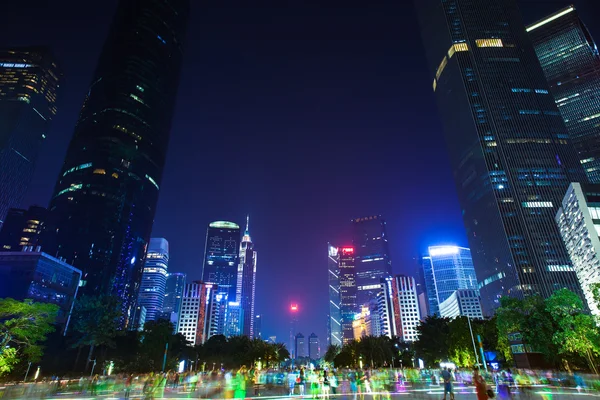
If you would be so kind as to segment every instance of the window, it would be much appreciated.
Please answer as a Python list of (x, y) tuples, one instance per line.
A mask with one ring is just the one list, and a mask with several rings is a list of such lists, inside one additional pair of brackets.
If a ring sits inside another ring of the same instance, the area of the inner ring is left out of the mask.
[(105, 175), (106, 173), (105, 169), (95, 169), (93, 172), (94, 174)]
[(523, 202), (522, 205), (525, 208), (552, 208), (554, 203), (550, 202), (534, 201), (532, 202)]
[(492, 38), (490, 39), (477, 39), (476, 42), (477, 47), (504, 47), (503, 43), (501, 39)]

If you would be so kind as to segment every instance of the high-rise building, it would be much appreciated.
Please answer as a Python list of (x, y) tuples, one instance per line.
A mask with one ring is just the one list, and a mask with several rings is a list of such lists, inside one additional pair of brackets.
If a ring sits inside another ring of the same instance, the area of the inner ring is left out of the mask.
[(465, 316), (474, 319), (483, 319), (483, 314), (481, 306), (480, 296), (478, 290), (460, 289), (453, 292), (452, 295), (442, 302), (440, 304), (440, 316), (444, 318), (454, 318), (460, 316)]
[(146, 311), (147, 311), (145, 307), (140, 305), (136, 305), (133, 310), (132, 317), (130, 318), (130, 322), (127, 327), (128, 330), (133, 331), (143, 331), (146, 320)]
[(10, 208), (19, 207), (25, 195), (32, 178), (39, 150), (46, 136), (51, 122), (57, 111), (57, 94), (62, 75), (48, 49), (39, 47), (0, 49), (0, 122), (0, 193), (0, 227)]
[(170, 320), (177, 326), (177, 322), (179, 314), (186, 281), (186, 273), (169, 273), (167, 276), (165, 291), (165, 297), (163, 303), (162, 318)]
[(533, 293), (548, 297), (557, 289), (565, 287), (579, 291), (575, 272), (562, 269), (571, 265), (553, 218), (570, 182), (587, 180), (572, 144), (520, 15), (516, 0), (416, 0), (434, 91), (444, 128), (449, 155), (465, 226), (479, 283), (484, 311), (489, 314), (498, 306), (500, 297), (507, 295), (519, 297)]
[(593, 315), (600, 316), (600, 311), (594, 298), (591, 286), (600, 282), (600, 184), (592, 184), (582, 185), (578, 183), (571, 183), (562, 203), (562, 207), (557, 211), (556, 220), (564, 242), (568, 251), (588, 307)]
[(352, 321), (353, 339), (359, 342), (363, 337), (372, 335), (371, 330), (370, 331), (371, 326), (368, 322), (368, 317), (370, 320), (370, 311), (368, 307), (365, 306), (361, 307), (361, 311), (354, 316), (354, 320)]
[(404, 342), (412, 342), (418, 339), (417, 327), (420, 323), (421, 317), (415, 278), (401, 275), (394, 276), (394, 283), (397, 288), (398, 302), (401, 325), (397, 327), (399, 335)]
[(59, 306), (59, 313), (56, 321), (66, 329), (73, 304), (77, 294), (81, 277), (81, 271), (61, 260), (39, 251), (24, 251), (20, 252), (0, 252), (0, 298), (12, 298), (18, 300), (31, 299), (38, 302), (51, 303)]
[(262, 339), (262, 315), (258, 313), (255, 317), (254, 328), (254, 334), (253, 338), (256, 339)]
[(340, 311), (342, 331), (342, 343), (345, 344), (353, 340), (354, 336), (352, 324), (355, 315), (359, 310), (357, 303), (357, 294), (355, 270), (355, 260), (354, 256), (355, 252), (353, 247), (343, 247), (338, 250), (339, 277), (340, 285)]
[(177, 332), (185, 336), (186, 340), (191, 343), (192, 346), (204, 343), (208, 338), (208, 329), (207, 322), (210, 311), (213, 285), (207, 284), (200, 281), (195, 281), (186, 285), (181, 302), (181, 308), (178, 319)]
[(0, 230), (0, 251), (20, 251), (25, 247), (36, 249), (40, 244), (40, 238), (47, 216), (47, 209), (39, 206), (31, 206), (28, 210), (12, 208), (8, 210), (4, 223)]
[(391, 261), (390, 259), (386, 231), (386, 223), (380, 215), (353, 219), (353, 243), (355, 251), (355, 258), (357, 297), (357, 302), (358, 306), (362, 306), (375, 299), (380, 289), (380, 283), (381, 279), (392, 275)]
[(478, 290), (478, 285), (470, 249), (456, 246), (429, 246), (429, 258), (431, 262), (431, 269), (434, 281), (435, 293), (438, 305), (440, 304), (453, 294), (457, 289), (469, 289)]
[(340, 288), (340, 280), (339, 257), (338, 248), (328, 244), (328, 271), (329, 297), (328, 340), (328, 344), (333, 345), (342, 346), (342, 321), (340, 307), (341, 303)]
[(227, 337), (239, 336), (242, 334), (241, 327), (243, 322), (244, 314), (243, 310), (239, 302), (233, 302), (229, 301), (227, 307), (226, 324), (224, 334)]
[(295, 358), (300, 358), (305, 357), (307, 356), (306, 349), (306, 344), (304, 335), (301, 333), (299, 333), (295, 335), (294, 357)]
[(151, 233), (167, 150), (183, 55), (183, 43), (189, 14), (190, 0), (150, 0), (146, 1), (120, 0), (91, 84), (87, 94), (50, 203), (52, 230), (56, 235), (48, 238), (49, 244), (57, 249), (57, 254), (83, 271), (85, 281), (81, 291), (90, 294), (111, 293), (119, 297), (123, 306), (122, 324), (126, 325), (138, 293), (147, 247)]
[(138, 305), (143, 305), (146, 309), (146, 321), (153, 321), (158, 319), (163, 310), (168, 272), (169, 252), (168, 240), (161, 238), (151, 238), (147, 254), (138, 296)]
[(235, 301), (236, 297), (238, 272), (238, 256), (240, 237), (240, 229), (238, 225), (234, 223), (225, 221), (216, 221), (209, 224), (206, 237), (205, 253), (202, 276), (204, 282), (211, 283), (218, 285), (219, 293), (227, 295), (227, 301)]
[(401, 326), (400, 313), (400, 308), (397, 287), (392, 277), (383, 278), (381, 284), (382, 289), (377, 297), (378, 303), (378, 309), (381, 320), (381, 334), (390, 338), (397, 337), (398, 335), (398, 327)]
[(318, 337), (315, 333), (311, 333), (309, 336), (309, 358), (313, 360), (316, 360), (320, 358), (320, 342)]
[(425, 287), (425, 291), (427, 299), (428, 311), (428, 315), (439, 315), (439, 305), (437, 297), (437, 293), (435, 285), (435, 280), (433, 274), (433, 269), (431, 259), (431, 257), (427, 256), (423, 256), (421, 259), (421, 265), (423, 273), (423, 278)]
[(249, 217), (247, 217), (246, 229), (242, 238), (240, 247), (236, 295), (236, 302), (240, 303), (241, 307), (241, 333), (250, 338), (255, 337), (254, 331), (255, 315), (256, 270), (257, 266), (257, 253), (254, 249), (253, 243), (250, 236), (249, 229)]
[(552, 94), (568, 130), (569, 135), (578, 153), (580, 161), (590, 181), (596, 183), (600, 183), (600, 126), (598, 122), (600, 117), (600, 58), (597, 47), (589, 31), (578, 15), (574, 6), (569, 6), (527, 27), (528, 32), (548, 82)]

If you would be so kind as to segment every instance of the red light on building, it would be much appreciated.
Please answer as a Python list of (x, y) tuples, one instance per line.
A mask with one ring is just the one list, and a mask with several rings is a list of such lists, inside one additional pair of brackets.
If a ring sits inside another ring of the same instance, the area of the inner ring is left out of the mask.
[(346, 248), (342, 248), (342, 252), (345, 253), (352, 253), (354, 252), (354, 248), (350, 247), (344, 247)]
[(298, 310), (298, 305), (296, 304), (291, 304), (290, 309), (293, 312), (297, 312)]

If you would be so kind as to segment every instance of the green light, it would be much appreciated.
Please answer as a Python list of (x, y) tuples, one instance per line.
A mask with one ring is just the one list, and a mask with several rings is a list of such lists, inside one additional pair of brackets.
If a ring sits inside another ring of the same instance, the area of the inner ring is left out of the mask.
[(231, 222), (225, 221), (216, 221), (209, 224), (210, 229), (211, 228), (215, 228), (232, 229), (239, 229), (239, 225), (236, 224)]

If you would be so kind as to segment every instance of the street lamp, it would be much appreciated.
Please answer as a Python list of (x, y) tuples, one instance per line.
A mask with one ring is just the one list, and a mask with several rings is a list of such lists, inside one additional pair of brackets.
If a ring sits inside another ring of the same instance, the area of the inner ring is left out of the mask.
[(471, 318), (467, 315), (468, 324), (472, 340), (474, 351), (476, 358), (476, 363), (479, 367), (479, 359), (476, 346), (471, 324), (470, 319)]

